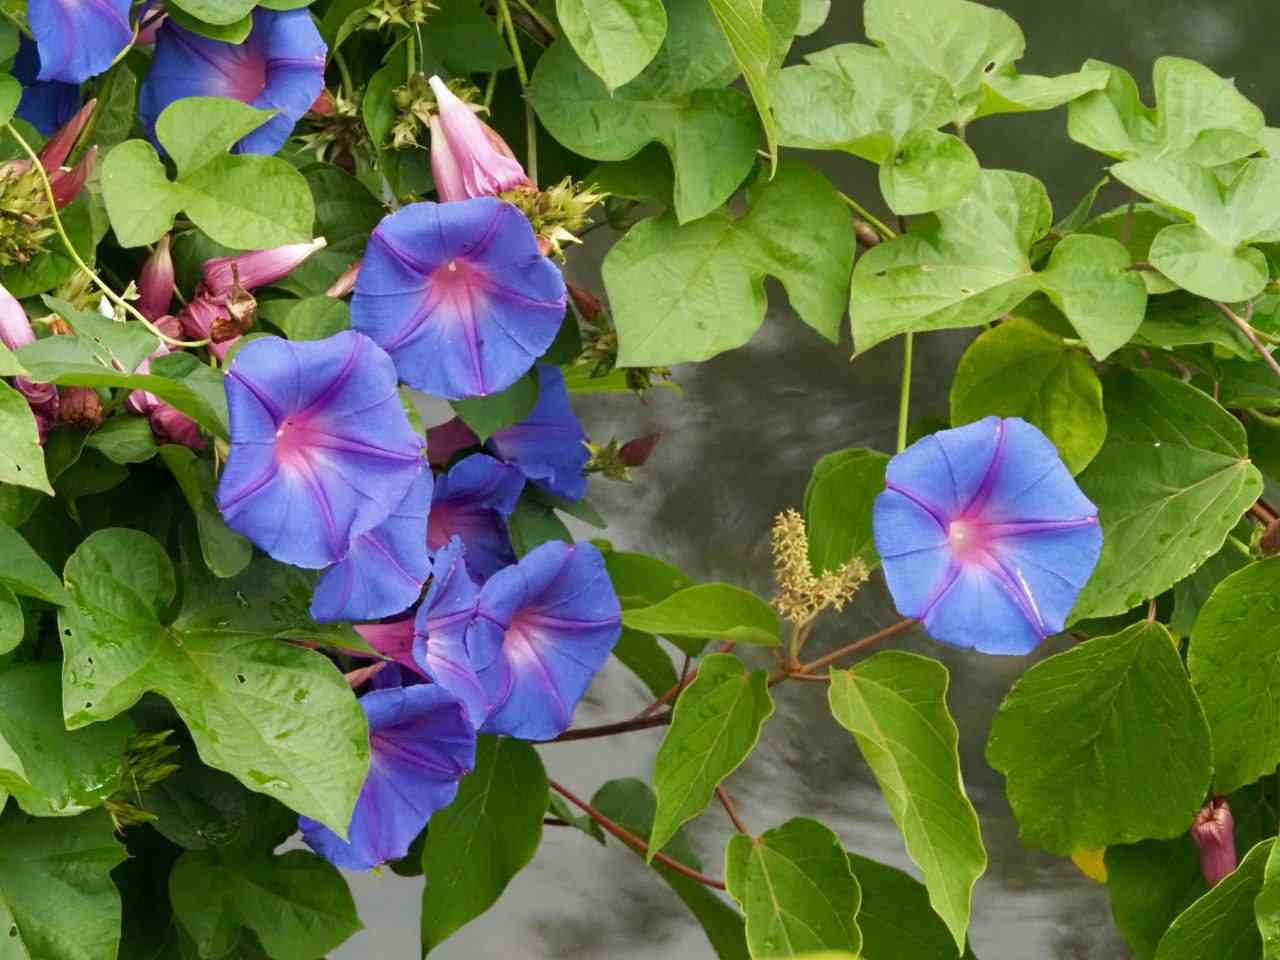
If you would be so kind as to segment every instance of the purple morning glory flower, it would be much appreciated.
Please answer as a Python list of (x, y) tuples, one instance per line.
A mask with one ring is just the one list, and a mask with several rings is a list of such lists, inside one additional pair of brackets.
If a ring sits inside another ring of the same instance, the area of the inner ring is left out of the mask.
[(498, 570), (516, 561), (505, 521), (513, 511), (524, 485), (524, 475), (518, 470), (484, 454), (474, 454), (460, 461), (437, 480), (427, 527), (427, 545), (433, 552), (444, 548), (455, 534), (465, 543), (467, 568), (480, 580), (486, 579)]
[(476, 735), (461, 705), (439, 685), (425, 684), (370, 692), (359, 700), (370, 722), (370, 770), (358, 797), (346, 841), (319, 823), (304, 817), (298, 822), (306, 843), (319, 854), (343, 869), (367, 870), (404, 856), (433, 814), (453, 802), (460, 780), (474, 767)]
[(1048, 635), (1061, 631), (1079, 593), (1096, 565), (1103, 540), (1095, 506), (1081, 493), (1051, 442), (1037, 429), (1019, 418), (990, 418), (923, 438), (892, 459), (886, 472), (886, 488), (876, 499), (873, 516), (875, 542), (899, 613), (920, 619), (931, 636), (944, 643), (996, 654), (1026, 654)]
[(133, 37), (133, 29), (129, 21), (130, 0), (29, 0), (27, 10), (29, 24), (39, 52), (40, 65), (39, 80), (78, 84), (107, 70)]
[(82, 98), (79, 84), (38, 80), (40, 61), (36, 45), (24, 36), (20, 36), (19, 47), (12, 70), (13, 76), (22, 84), (23, 92), (15, 115), (31, 124), (44, 136), (49, 136), (72, 119), (81, 106)]
[(414, 622), (413, 659), (419, 671), (446, 689), (465, 706), (473, 726), (479, 727), (490, 713), (490, 699), (479, 681), (467, 641), (467, 632), (475, 620), (478, 608), (479, 588), (466, 568), (464, 543), (455, 535), (434, 557), (432, 582)]
[(327, 49), (307, 9), (277, 12), (259, 7), (253, 11), (253, 28), (243, 43), (233, 44), (215, 40), (186, 31), (171, 20), (165, 22), (157, 33), (154, 60), (140, 91), (138, 116), (153, 142), (155, 122), (166, 106), (179, 99), (192, 96), (217, 96), (237, 99), (259, 109), (280, 111), (271, 119), (247, 135), (233, 149), (239, 153), (275, 154), (285, 142), (323, 88)]
[(580, 500), (586, 494), (587, 480), (584, 469), (590, 455), (585, 445), (587, 437), (571, 406), (561, 371), (556, 366), (539, 364), (539, 397), (533, 412), (523, 421), (496, 433), (488, 440), (487, 447), (502, 460), (515, 466), (530, 480), (551, 493), (571, 501)]
[(500, 392), (515, 382), (554, 341), (565, 311), (565, 285), (559, 269), (539, 253), (530, 222), (512, 205), (489, 196), (457, 202), (411, 204), (384, 218), (370, 238), (351, 304), (352, 327), (370, 336), (391, 355), (404, 383), (421, 390), (451, 400)]
[(422, 439), (413, 429), (400, 402), (394, 367), (389, 357), (365, 336), (347, 330), (320, 341), (290, 342), (274, 336), (252, 340), (239, 351), (225, 378), (230, 418), (231, 450), (217, 490), (217, 503), (228, 525), (279, 561), (307, 568), (325, 568), (346, 556), (353, 540), (380, 525), (401, 503), (422, 468)]
[(402, 613), (418, 600), (431, 568), (425, 544), (428, 511), (432, 500), (433, 481), (431, 471), (424, 463), (399, 506), (378, 526), (355, 538), (346, 556), (322, 575), (317, 583), (310, 614), (318, 622), (369, 620)]
[(557, 736), (570, 726), (575, 707), (612, 650), (621, 632), (620, 606), (600, 553), (593, 545), (550, 541), (534, 549), (517, 563), (491, 576), (479, 593), (476, 617), (466, 634), (467, 647), (491, 708), (481, 731), (532, 740), (547, 740)]

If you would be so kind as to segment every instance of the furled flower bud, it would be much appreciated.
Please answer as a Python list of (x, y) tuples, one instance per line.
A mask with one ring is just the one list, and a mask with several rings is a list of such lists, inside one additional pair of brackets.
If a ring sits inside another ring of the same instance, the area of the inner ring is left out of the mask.
[(156, 245), (155, 249), (144, 265), (140, 273), (138, 283), (139, 297), (136, 307), (150, 322), (168, 314), (174, 290), (175, 270), (170, 250), (170, 236), (166, 233)]
[(327, 89), (323, 89), (309, 108), (308, 112), (321, 116), (329, 116), (333, 114), (335, 110), (335, 103), (333, 97)]
[(237, 283), (248, 291), (273, 283), (283, 278), (315, 252), (326, 246), (326, 240), (321, 236), (308, 243), (290, 244), (271, 249), (210, 260), (204, 265), (203, 274), (205, 286), (209, 292), (217, 296), (228, 294)]
[(457, 416), (445, 423), (429, 428), (427, 432), (427, 442), (428, 458), (432, 467), (444, 468), (457, 452), (480, 445), (480, 440), (472, 430)]
[(1260, 540), (1260, 545), (1263, 555), (1270, 556), (1280, 553), (1280, 518), (1270, 522), (1265, 529)]
[(457, 97), (438, 76), (432, 76), (429, 82), (436, 99), (437, 111), (431, 120), (431, 163), (433, 177), (439, 199), (445, 202), (500, 194), (513, 189), (534, 187), (524, 170), (500, 136), (480, 120), (468, 105)]
[(0, 285), (0, 341), (11, 350), (15, 350), (34, 341), (34, 334), (27, 316), (20, 303), (4, 287)]
[(1211, 888), (1233, 871), (1237, 865), (1237, 857), (1234, 844), (1234, 820), (1225, 798), (1216, 797), (1197, 813), (1191, 828), (1191, 836), (1200, 851), (1202, 873), (1207, 884)]
[(592, 324), (596, 322), (602, 311), (602, 305), (599, 299), (592, 293), (566, 280), (566, 287), (575, 307), (585, 322)]
[(195, 450), (203, 450), (207, 443), (201, 435), (199, 426), (189, 417), (170, 405), (162, 402), (151, 412), (149, 421), (153, 434), (160, 443), (180, 444)]
[(96, 162), (98, 149), (95, 145), (89, 149), (75, 167), (68, 170), (64, 168), (49, 175), (56, 208), (60, 210), (69, 205), (82, 190), (90, 175)]
[(39, 152), (38, 157), (45, 170), (52, 174), (62, 167), (91, 116), (98, 100), (93, 99), (88, 102), (48, 140)]
[(63, 389), (58, 415), (58, 422), (77, 429), (92, 430), (103, 423), (104, 416), (100, 399), (96, 391), (90, 387), (67, 387)]
[(663, 436), (663, 432), (655, 432), (631, 440), (623, 444), (619, 452), (619, 461), (627, 467), (639, 467), (644, 465), (649, 459)]

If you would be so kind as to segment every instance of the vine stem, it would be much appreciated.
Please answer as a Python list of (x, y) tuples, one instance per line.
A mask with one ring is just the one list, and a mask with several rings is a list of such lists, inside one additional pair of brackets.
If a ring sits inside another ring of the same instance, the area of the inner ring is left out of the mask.
[(1224, 303), (1219, 301), (1214, 301), (1214, 306), (1248, 339), (1255, 349), (1277, 377), (1280, 377), (1280, 364), (1261, 342), (1256, 332), (1248, 320), (1238, 315)]
[(715, 792), (717, 797), (737, 832), (750, 836), (750, 832), (740, 816), (732, 799), (725, 788), (721, 785), (717, 785)]
[(558, 32), (553, 24), (544, 16), (537, 11), (533, 5), (526, 0), (517, 0), (518, 4), (525, 12), (538, 26), (544, 30), (549, 38), (554, 39), (558, 36)]
[(120, 296), (85, 263), (69, 238), (57, 209), (54, 193), (47, 173), (35, 152), (12, 123), (5, 123), (6, 129), (31, 160), (43, 186), (55, 228), (65, 248), (77, 267), (87, 275), (110, 300), (132, 315), (151, 332), (172, 346), (187, 347), (202, 347), (210, 343), (209, 339), (197, 341), (187, 341), (175, 339), (163, 333), (131, 304)]
[(909, 331), (903, 337), (903, 368), (901, 381), (897, 433), (897, 452), (901, 453), (907, 445), (907, 439), (913, 360), (913, 347), (914, 333)]
[(537, 168), (537, 155), (536, 122), (532, 108), (527, 97), (527, 89), (529, 85), (529, 77), (520, 47), (519, 40), (507, 0), (498, 0), (498, 10), (507, 34), (521, 88), (525, 92), (524, 103), (526, 122), (527, 152), (527, 173), (531, 182), (536, 186), (538, 181)]
[(804, 677), (845, 657), (885, 639), (889, 638), (910, 628), (918, 622), (915, 618), (907, 618), (892, 625), (838, 649), (824, 656), (789, 670), (784, 668), (770, 677), (768, 683), (770, 688), (788, 679)]
[(568, 730), (552, 740), (546, 742), (554, 743), (596, 738), (667, 725), (670, 721), (670, 711), (666, 713), (641, 717), (618, 722), (578, 728)]
[(896, 233), (850, 196), (842, 192), (840, 195), (843, 201), (860, 216), (864, 219), (886, 240), (895, 239)]
[(344, 56), (340, 50), (334, 50), (332, 54), (333, 63), (337, 66), (340, 75), (340, 79), (346, 99), (354, 102), (355, 96), (355, 88), (354, 83)]
[[(647, 842), (608, 817), (555, 781), (549, 780), (550, 787), (589, 816), (606, 831), (625, 843), (643, 857), (647, 854), (648, 846)], [(725, 883), (693, 869), (660, 852), (654, 854), (654, 860), (682, 875), (717, 890), (726, 890)]]

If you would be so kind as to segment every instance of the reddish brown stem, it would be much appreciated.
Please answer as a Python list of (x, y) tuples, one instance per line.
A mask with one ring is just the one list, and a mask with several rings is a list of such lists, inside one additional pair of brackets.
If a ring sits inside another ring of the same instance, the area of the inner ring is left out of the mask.
[(809, 663), (801, 664), (798, 668), (779, 671), (769, 678), (769, 686), (773, 686), (789, 678), (794, 678), (810, 674), (873, 644), (902, 632), (915, 625), (918, 621), (913, 618), (908, 618), (834, 651)]
[(741, 818), (732, 799), (724, 787), (717, 785), (716, 790), (716, 795), (729, 818), (738, 832), (745, 835), (751, 835)]
[(570, 729), (547, 743), (566, 742), (603, 737), (662, 726), (670, 723), (671, 715), (669, 711), (662, 714), (595, 726)]
[[(548, 782), (552, 788), (598, 823), (606, 831), (625, 843), (642, 856), (647, 855), (648, 843), (576, 796), (556, 781), (552, 780)], [(714, 889), (725, 891), (725, 886), (723, 882), (693, 869), (660, 852), (654, 855), (653, 859), (680, 874)]]
[(1239, 316), (1224, 303), (1214, 301), (1215, 305), (1224, 316), (1235, 325), (1240, 332), (1250, 341), (1256, 351), (1267, 364), (1276, 376), (1280, 378), (1280, 364), (1262, 343), (1248, 320)]

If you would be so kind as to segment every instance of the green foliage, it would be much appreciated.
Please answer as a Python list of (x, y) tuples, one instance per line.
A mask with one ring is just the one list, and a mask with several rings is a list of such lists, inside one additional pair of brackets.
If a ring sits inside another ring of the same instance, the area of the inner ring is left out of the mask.
[(1158, 623), (1138, 623), (1114, 635), (1090, 640), (1030, 668), (1016, 684), (996, 714), (987, 748), (988, 763), (1008, 777), (1007, 792), (1024, 842), (1060, 854), (1142, 840), (1170, 838), (1184, 833), (1205, 796), (1212, 769), (1212, 747), (1206, 718), (1166, 627)]
[[(858, 882), (862, 897), (857, 919), (862, 936), (862, 955), (870, 958), (900, 955), (915, 960), (956, 960), (956, 944), (946, 925), (932, 910), (926, 888), (904, 872), (850, 852), (847, 860)], [(972, 952), (965, 948), (960, 960), (973, 960)]]
[(558, 18), (567, 38), (580, 58), (612, 90), (628, 82), (643, 70), (660, 49), (667, 30), (667, 15), (661, 0), (556, 0)]
[(1207, 890), (1201, 871), (1198, 850), (1188, 835), (1168, 840), (1149, 840), (1136, 844), (1109, 847), (1106, 852), (1107, 887), (1114, 919), (1137, 960), (1152, 960), (1161, 938), (1171, 922)]
[(46, 473), (44, 459), (39, 443), (35, 418), (25, 398), (15, 389), (0, 382), (0, 482), (33, 489), (52, 495), (52, 490)]
[(861, 933), (855, 920), (861, 903), (860, 888), (837, 836), (829, 829), (813, 819), (796, 818), (756, 838), (738, 834), (730, 839), (726, 852), (726, 886), (745, 914), (748, 947), (753, 960), (794, 956), (817, 950), (847, 950), (856, 954), (861, 948)]
[[(764, 288), (765, 275), (776, 276), (787, 291), (794, 309), (807, 324), (834, 342), (838, 340), (854, 246), (853, 228), (839, 195), (822, 175), (802, 165), (785, 163), (772, 180), (748, 190), (748, 212), (737, 220), (724, 209), (685, 226), (672, 214), (638, 224), (608, 253), (603, 275), (615, 315), (620, 340), (619, 363), (625, 366), (661, 365), (705, 359), (748, 342), (763, 321), (767, 304)], [(665, 277), (663, 285), (655, 290), (654, 275)]]
[(1248, 461), (1244, 427), (1209, 396), (1161, 372), (1116, 370), (1103, 379), (1107, 437), (1099, 454), (1079, 479), (1081, 488), (1098, 507), (1104, 542), (1098, 566), (1079, 599), (1072, 617), (1078, 618), (1120, 614), (1159, 594), (1194, 571), (1220, 547), (1245, 510), (1261, 493), (1261, 475)]
[(530, 415), (537, 403), (539, 386), (536, 368), (520, 378), (510, 387), (499, 393), (452, 402), (453, 409), (478, 438), (482, 442), (497, 432), (522, 421)]
[[(270, 114), (229, 99), (189, 96), (167, 107), (156, 123), (156, 135), (177, 167), (177, 180), (171, 181), (155, 149), (145, 140), (130, 140), (111, 151), (102, 168), (103, 195), (115, 234), (122, 246), (137, 246), (155, 242), (171, 227), (175, 216), (182, 211), (213, 240), (238, 249), (257, 249), (310, 240), (316, 207), (303, 176), (280, 158), (227, 153), (233, 145), (268, 119)], [(250, 201), (263, 195), (273, 198), (269, 212)]]
[(1030, 256), (1031, 246), (1049, 230), (1053, 214), (1042, 183), (1027, 175), (1005, 171), (982, 171), (965, 197), (936, 214), (937, 225), (871, 248), (855, 265), (850, 308), (855, 344), (861, 352), (898, 333), (976, 326), (1003, 317), (1034, 292), (1043, 290), (1073, 325), (1099, 360), (1121, 346), (1141, 324), (1147, 296), (1140, 277), (1128, 269), (1131, 259), (1120, 243), (1105, 238), (1074, 236), (1058, 244), (1042, 272), (1033, 271)]
[(528, 743), (483, 735), (478, 742), (475, 769), (463, 780), (453, 804), (433, 817), (422, 854), (423, 869), (428, 879), (423, 895), (422, 948), (425, 955), (496, 902), (512, 878), (531, 861), (540, 843), (549, 796), (546, 773), (537, 754)]
[(102, 811), (87, 813), (69, 820), (31, 819), (11, 808), (0, 817), (0, 930), (6, 938), (5, 956), (43, 960), (114, 960), (120, 940), (121, 900), (110, 874), (126, 857), (126, 850), (113, 836), (111, 823)]
[(870, 569), (878, 564), (872, 533), (871, 512), (874, 499), (883, 488), (888, 457), (876, 451), (852, 448), (825, 455), (815, 464), (805, 491), (804, 516), (809, 542), (809, 557), (813, 569), (819, 573), (835, 569), (854, 558), (861, 559)]
[(951, 422), (957, 426), (990, 416), (1020, 417), (1040, 429), (1053, 442), (1072, 473), (1080, 473), (1097, 454), (1107, 433), (1107, 421), (1103, 411), (1102, 386), (1086, 355), (1064, 343), (1063, 339), (1028, 321), (1016, 319), (996, 327), (975, 339), (962, 357), (951, 385)]
[(957, 752), (958, 732), (945, 704), (949, 674), (937, 660), (891, 651), (879, 653), (849, 670), (832, 670), (829, 699), (834, 719), (851, 732), (879, 784), (889, 809), (905, 840), (909, 855), (922, 871), (932, 907), (948, 927), (958, 951), (963, 951), (970, 917), (972, 886), (985, 870), (987, 862), (976, 814), (964, 791)]
[(765, 724), (775, 709), (768, 691), (766, 671), (747, 672), (741, 660), (725, 653), (704, 657), (694, 680), (679, 696), (671, 726), (658, 753), (652, 777), (658, 805), (649, 841), (649, 858), (666, 846), (684, 824), (700, 814), (710, 802), (717, 786), (739, 766), (753, 750)]
[(714, 583), (696, 585), (679, 591), (650, 606), (623, 609), (622, 619), (625, 626), (648, 633), (706, 640), (721, 640), (760, 646), (775, 646), (779, 644), (780, 624), (778, 616), (770, 606), (748, 591), (728, 584)]
[[(1164, 934), (1155, 953), (1155, 960), (1191, 960), (1211, 956), (1231, 960), (1244, 960), (1261, 956), (1262, 941), (1255, 918), (1254, 901), (1264, 889), (1264, 878), (1274, 841), (1267, 840), (1254, 847), (1242, 861), (1237, 869), (1179, 915)], [(1258, 909), (1257, 920), (1271, 920), (1269, 899), (1264, 899)]]
[(159, 543), (142, 533), (110, 528), (87, 537), (66, 564), (65, 581), (73, 603), (60, 611), (59, 622), (64, 651), (63, 698), (67, 726), (74, 729), (119, 715), (148, 691), (159, 692), (173, 704), (192, 733), (204, 762), (234, 775), (247, 787), (279, 799), (343, 835), (368, 764), (367, 723), (346, 682), (330, 662), (315, 652), (280, 643), (275, 639), (306, 628), (310, 581), (299, 571), (266, 561), (255, 562), (238, 578), (218, 582), (187, 565), (184, 605), (172, 616), (176, 587), (173, 565)]
[(1186, 660), (1192, 681), (1205, 712), (1214, 741), (1214, 791), (1222, 795), (1272, 772), (1280, 761), (1280, 706), (1270, 693), (1280, 671), (1280, 629), (1273, 607), (1280, 605), (1280, 557), (1247, 566), (1220, 581), (1196, 618)]

